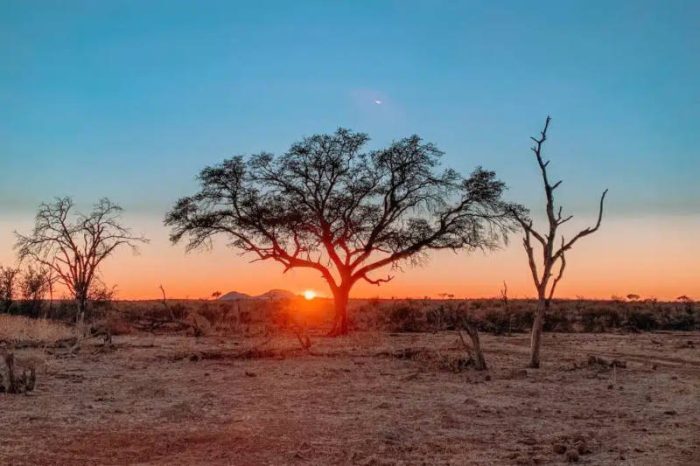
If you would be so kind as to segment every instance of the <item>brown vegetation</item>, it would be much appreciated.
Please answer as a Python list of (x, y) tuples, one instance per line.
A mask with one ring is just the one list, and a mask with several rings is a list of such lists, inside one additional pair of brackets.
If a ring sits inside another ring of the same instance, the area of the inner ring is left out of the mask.
[[(165, 332), (162, 326), (156, 335), (140, 332), (115, 337), (113, 348), (105, 351), (99, 343), (92, 343), (69, 355), (48, 355), (31, 396), (0, 395), (2, 410), (0, 463), (21, 465), (76, 464), (542, 464), (578, 461), (590, 464), (693, 464), (700, 452), (694, 438), (700, 423), (697, 413), (700, 367), (697, 350), (700, 340), (697, 332), (602, 334), (553, 333), (543, 336), (556, 359), (544, 360), (538, 372), (521, 368), (528, 355), (528, 337), (517, 333), (512, 337), (481, 334), (481, 343), (489, 358), (489, 372), (473, 371), (455, 331), (401, 333), (358, 331), (343, 339), (324, 337), (321, 331), (309, 332), (314, 344), (309, 352), (301, 348), (295, 334), (264, 331), (273, 327), (254, 316), (231, 334), (224, 322), (212, 326), (220, 335), (194, 337)], [(376, 318), (393, 303), (357, 303), (358, 326), (393, 323)], [(183, 306), (213, 317), (231, 307), (230, 303), (179, 302)], [(124, 317), (149, 307), (163, 309), (159, 302), (119, 304)], [(276, 315), (282, 307), (251, 304), (250, 308)], [(413, 304), (425, 314), (443, 303)], [(491, 301), (470, 302), (486, 314)], [(37, 349), (14, 350), (18, 359)]]

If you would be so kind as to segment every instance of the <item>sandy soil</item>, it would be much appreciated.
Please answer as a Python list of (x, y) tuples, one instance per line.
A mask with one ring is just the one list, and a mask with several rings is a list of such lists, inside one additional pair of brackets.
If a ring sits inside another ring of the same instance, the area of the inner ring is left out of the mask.
[[(338, 339), (315, 337), (311, 355), (303, 352), (294, 338), (277, 337), (273, 339), (161, 336), (117, 336), (112, 351), (100, 351), (98, 347), (84, 347), (76, 356), (37, 354), (39, 350), (21, 350), (20, 359), (43, 358), (36, 390), (28, 396), (0, 394), (0, 464), (309, 464), (558, 464), (578, 456), (578, 463), (651, 465), (700, 464), (700, 332), (691, 333), (603, 334), (547, 334), (544, 348), (545, 366), (539, 370), (522, 369), (527, 359), (527, 336), (482, 337), (490, 372), (450, 371), (462, 353), (455, 334), (360, 334)], [(587, 364), (589, 354), (626, 362), (626, 368), (606, 368)]]

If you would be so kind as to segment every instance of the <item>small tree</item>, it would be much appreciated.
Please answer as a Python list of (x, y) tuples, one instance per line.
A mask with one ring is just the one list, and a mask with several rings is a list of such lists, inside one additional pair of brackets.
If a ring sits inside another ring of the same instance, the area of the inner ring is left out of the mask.
[(144, 243), (149, 240), (141, 236), (135, 236), (119, 222), (122, 208), (105, 198), (100, 200), (89, 214), (73, 213), (74, 204), (71, 198), (56, 198), (53, 203), (41, 203), (35, 219), (35, 226), (31, 235), (16, 234), (17, 240), (15, 247), (21, 260), (29, 259), (54, 272), (60, 282), (66, 287), (78, 304), (78, 323), (83, 321), (87, 305), (96, 287), (99, 268), (105, 259), (114, 253), (117, 248), (125, 245), (135, 251), (137, 243)]
[(0, 266), (0, 305), (2, 306), (3, 312), (7, 313), (9, 312), (14, 300), (17, 283), (17, 278), (20, 272), (20, 269), (16, 267), (4, 267)]
[(508, 206), (501, 198), (504, 188), (493, 172), (477, 169), (466, 179), (452, 170), (437, 172), (441, 152), (436, 147), (414, 136), (396, 142), (387, 148), (367, 153), (361, 151), (369, 137), (341, 128), (334, 134), (312, 136), (295, 144), (282, 156), (263, 153), (246, 158), (237, 156), (202, 171), (199, 176), (200, 190), (197, 194), (180, 199), (166, 217), (165, 224), (172, 228), (171, 239), (174, 244), (188, 236), (188, 251), (209, 244), (212, 237), (221, 234), (230, 239), (231, 245), (262, 260), (273, 260), (283, 265), (285, 271), (295, 268), (308, 268), (318, 271), (328, 284), (334, 297), (335, 315), (332, 335), (348, 333), (347, 305), (351, 288), (360, 280), (379, 285), (393, 277), (373, 278), (377, 270), (406, 261), (417, 263), (425, 251), (439, 249), (486, 249), (496, 247), (502, 237), (513, 225)]
[[(547, 117), (539, 138), (531, 137), (535, 144), (531, 149), (534, 154), (541, 173), (546, 199), (546, 204), (545, 208), (548, 222), (548, 228), (545, 233), (538, 232), (533, 226), (533, 222), (527, 215), (525, 210), (516, 208), (511, 211), (524, 232), (523, 244), (526, 251), (532, 276), (538, 295), (538, 303), (535, 312), (531, 336), (531, 350), (529, 367), (536, 368), (540, 367), (540, 352), (542, 331), (545, 313), (548, 311), (557, 286), (563, 275), (566, 265), (565, 253), (580, 239), (597, 231), (601, 224), (605, 197), (607, 193), (607, 189), (602, 193), (599, 203), (599, 209), (596, 224), (580, 231), (567, 241), (563, 236), (558, 237), (558, 230), (560, 226), (570, 220), (573, 216), (562, 217), (562, 206), (555, 207), (554, 192), (560, 185), (562, 181), (551, 183), (547, 171), (549, 161), (544, 161), (542, 154), (542, 147), (547, 138), (547, 131), (552, 118)], [(533, 246), (533, 237), (542, 249), (542, 260), (539, 269)], [(555, 245), (560, 240), (560, 247)]]
[(28, 307), (31, 315), (35, 316), (39, 315), (42, 302), (50, 287), (50, 278), (48, 269), (44, 268), (36, 268), (29, 266), (22, 275), (20, 282), (20, 288), (22, 296)]

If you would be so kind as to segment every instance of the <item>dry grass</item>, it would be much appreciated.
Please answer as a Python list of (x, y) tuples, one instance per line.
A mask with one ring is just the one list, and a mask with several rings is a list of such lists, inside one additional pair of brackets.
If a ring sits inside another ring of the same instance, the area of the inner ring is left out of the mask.
[(41, 343), (51, 343), (61, 339), (77, 336), (74, 328), (60, 322), (46, 319), (33, 319), (21, 316), (5, 315), (0, 315), (0, 340), (5, 340), (12, 343), (26, 342)]
[[(280, 465), (348, 464), (352, 465), (487, 464), (564, 464), (575, 452), (581, 464), (698, 464), (698, 395), (700, 388), (700, 332), (605, 334), (545, 333), (542, 370), (526, 370), (528, 335), (482, 336), (490, 371), (456, 370), (449, 363), (465, 355), (455, 332), (389, 334), (374, 332), (358, 332), (345, 338), (328, 338), (315, 334), (311, 353), (301, 350), (295, 336), (200, 336), (131, 334), (116, 337), (111, 351), (100, 351), (100, 342), (87, 343), (71, 357), (48, 356), (50, 361), (31, 396), (1, 395), (0, 464), (27, 465), (143, 464)], [(588, 363), (589, 356), (626, 362), (623, 368)], [(261, 349), (257, 357), (236, 357), (252, 347)], [(182, 358), (183, 352), (202, 357)]]

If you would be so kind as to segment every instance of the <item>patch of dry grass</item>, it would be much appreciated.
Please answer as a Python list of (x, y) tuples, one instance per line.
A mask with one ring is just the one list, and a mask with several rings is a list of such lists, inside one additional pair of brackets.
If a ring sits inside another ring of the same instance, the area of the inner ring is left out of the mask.
[(56, 321), (44, 319), (33, 319), (21, 316), (7, 315), (0, 315), (0, 340), (6, 340), (10, 342), (25, 342), (50, 343), (62, 339), (76, 336), (76, 330), (67, 325)]

